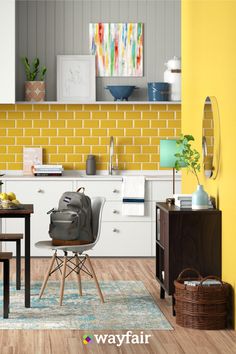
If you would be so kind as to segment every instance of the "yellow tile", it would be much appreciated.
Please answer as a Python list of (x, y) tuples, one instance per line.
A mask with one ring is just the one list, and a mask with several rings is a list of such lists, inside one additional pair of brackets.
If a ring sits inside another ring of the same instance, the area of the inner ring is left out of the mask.
[(142, 152), (145, 153), (157, 153), (158, 149), (157, 146), (142, 146)]
[(57, 153), (58, 151), (57, 150), (57, 146), (47, 146), (45, 149), (46, 153), (50, 154), (53, 153)]
[(74, 147), (72, 146), (58, 146), (58, 153), (73, 153), (74, 151)]
[[(105, 145), (109, 146), (110, 141), (110, 137), (101, 137), (100, 139), (100, 143), (101, 145)], [(117, 145), (116, 141), (115, 140), (115, 145)]]
[(117, 107), (118, 111), (132, 111), (133, 109), (133, 105), (129, 104), (131, 105), (127, 104), (118, 104)]
[[(167, 125), (167, 121), (165, 120), (152, 120), (151, 123), (151, 128), (158, 128), (160, 127), (165, 128)], [(171, 122), (173, 122), (172, 120)]]
[(181, 119), (181, 112), (175, 112), (175, 118), (177, 119)]
[(105, 163), (97, 163), (96, 168), (98, 170), (107, 170), (107, 166), (109, 166)]
[(109, 129), (109, 136), (122, 136), (120, 137), (124, 136), (124, 129)]
[(149, 128), (150, 124), (149, 120), (135, 120), (134, 123), (134, 127), (137, 128)]
[(33, 106), (33, 110), (36, 111), (49, 111), (50, 107), (48, 104), (34, 104)]
[(15, 154), (1, 154), (0, 157), (0, 161), (3, 162), (15, 162)]
[(141, 146), (126, 146), (126, 153), (140, 153), (141, 151)]
[(116, 128), (116, 121), (114, 120), (105, 120), (101, 121), (101, 128)]
[(90, 129), (75, 129), (75, 136), (90, 136)]
[(98, 111), (99, 109), (99, 105), (95, 104), (85, 104), (83, 107), (85, 111)]
[(58, 129), (58, 136), (74, 136), (74, 130), (72, 129)]
[(36, 119), (40, 119), (40, 112), (24, 112), (24, 115), (25, 119), (34, 119), (32, 120)]
[(82, 120), (66, 120), (67, 129), (68, 128), (81, 128), (82, 126)]
[(109, 119), (124, 119), (124, 112), (109, 112), (108, 115), (109, 115)]
[(135, 154), (134, 157), (134, 161), (137, 162), (149, 162), (150, 160), (150, 155), (148, 154)]
[(15, 105), (13, 104), (0, 104), (0, 110), (3, 111), (11, 111), (9, 110), (14, 111), (15, 109)]
[(213, 136), (213, 129), (205, 129), (204, 132), (205, 132), (205, 136)]
[(175, 113), (173, 112), (166, 111), (168, 112), (159, 112), (159, 119), (174, 119)]
[(125, 166), (127, 170), (141, 170), (141, 163), (126, 163)]
[(67, 154), (67, 162), (81, 162), (82, 160), (82, 156), (78, 154)]
[(57, 112), (50, 112), (46, 111), (48, 112), (42, 112), (42, 119), (46, 119), (49, 120), (53, 119), (57, 119)]
[(0, 140), (0, 145), (14, 145), (15, 143), (15, 139), (12, 137), (2, 137)]
[(22, 170), (22, 163), (8, 163), (7, 166), (8, 170)]
[(107, 112), (101, 111), (103, 112), (92, 112), (92, 119), (100, 119), (98, 120), (103, 119), (107, 119)]
[(81, 153), (89, 154), (90, 152), (90, 146), (75, 146), (75, 151), (76, 153), (80, 153), (83, 154)]
[(133, 162), (133, 155), (131, 154), (125, 154), (123, 155), (119, 155), (118, 160), (120, 162)]
[(168, 127), (171, 128), (181, 128), (181, 120), (169, 120), (168, 123)]
[(27, 145), (32, 145), (32, 137), (17, 137), (16, 139), (17, 145), (25, 145), (29, 146)]
[(104, 111), (111, 111), (116, 110), (116, 106), (118, 105), (112, 104), (101, 104), (100, 107), (101, 110)]
[(132, 128), (133, 126), (133, 120), (122, 120), (117, 122), (118, 126), (118, 128)]
[(149, 138), (145, 137), (138, 137), (140, 138), (135, 137), (134, 139), (135, 145), (148, 145), (150, 140)]
[(212, 121), (210, 120), (208, 120), (204, 119), (203, 122), (203, 128), (211, 128), (212, 127), (212, 123), (211, 125)]
[(80, 104), (67, 104), (66, 108), (67, 108), (68, 111), (81, 111), (82, 109), (82, 105)]
[(3, 120), (5, 121), (1, 121), (0, 124), (1, 128), (14, 128), (15, 126), (15, 121), (13, 120)]
[(142, 132), (143, 134), (141, 135), (146, 136), (158, 136), (158, 129), (154, 129), (154, 128), (152, 129), (143, 129)]
[(49, 156), (49, 161), (53, 163), (65, 162), (66, 160), (66, 155), (62, 154), (53, 154)]
[[(118, 145), (132, 145), (133, 143), (133, 138), (127, 137), (121, 137), (123, 138), (118, 138), (118, 142), (117, 140)], [(108, 142), (106, 143), (109, 143), (109, 139)]]
[(23, 112), (8, 112), (7, 114), (7, 118), (10, 119), (15, 119), (13, 120), (18, 119), (23, 119)]
[(139, 105), (134, 105), (134, 110), (137, 111), (145, 111), (150, 110), (150, 105), (148, 104), (137, 104)]
[(106, 153), (106, 155), (101, 155), (97, 156), (97, 162), (100, 163), (108, 162), (109, 161), (109, 157)]
[(15, 157), (15, 162), (23, 162), (23, 155), (21, 154), (16, 154)]
[(142, 115), (143, 119), (157, 119), (158, 117), (158, 113), (156, 112), (143, 112)]
[(115, 146), (114, 150), (115, 154), (120, 154), (118, 155), (123, 154), (124, 154), (125, 150), (125, 146), (120, 146), (122, 145), (115, 144)]
[(83, 123), (84, 128), (98, 128), (99, 126), (99, 120), (85, 120)]
[(31, 128), (32, 126), (32, 121), (28, 120), (17, 120), (16, 123), (17, 128)]
[(85, 170), (86, 168), (86, 164), (84, 163), (74, 163), (74, 168), (78, 170)]
[(159, 162), (160, 160), (160, 155), (158, 154), (152, 154), (151, 157), (151, 162)]
[(53, 136), (57, 136), (57, 129), (46, 129), (42, 128), (41, 135), (44, 136), (50, 136), (48, 137)]
[(49, 121), (45, 120), (34, 120), (33, 123), (33, 127), (36, 128), (48, 128), (49, 126)]
[(50, 110), (53, 111), (65, 111), (66, 107), (66, 105), (64, 104), (51, 104), (50, 106)]
[(91, 129), (91, 136), (107, 136), (107, 129)]
[(64, 128), (65, 126), (65, 121), (63, 120), (53, 120), (51, 121), (50, 122), (50, 128)]
[(9, 136), (9, 129), (0, 129), (0, 137), (6, 136), (7, 135), (7, 131)]
[(154, 111), (165, 111), (167, 108), (168, 107), (164, 104), (151, 104), (151, 110)]
[(67, 162), (69, 163), (63, 162), (63, 166), (65, 170), (71, 170), (75, 169), (74, 163), (71, 163)]
[(75, 118), (78, 119), (90, 119), (90, 112), (75, 112)]
[(107, 149), (108, 150), (106, 146), (92, 146), (92, 153), (96, 154), (99, 153), (107, 153)]
[(180, 111), (181, 109), (181, 103), (179, 104), (173, 104), (167, 105), (167, 110), (170, 111)]
[(33, 105), (31, 104), (26, 103), (28, 104), (16, 104), (16, 106), (15, 106), (17, 111), (25, 111), (23, 112), (28, 111), (32, 111), (33, 109)]
[(141, 112), (137, 112), (133, 111), (134, 112), (126, 112), (126, 119), (141, 119)]
[(91, 138), (84, 138), (83, 141), (84, 139), (84, 144), (87, 145), (98, 145), (99, 143), (99, 138), (89, 137)]
[(25, 129), (25, 134), (23, 135), (28, 136), (33, 136), (31, 137), (36, 136), (40, 136), (40, 129)]
[(142, 165), (142, 169), (145, 170), (158, 170), (158, 164), (154, 163), (143, 163)]
[(65, 145), (65, 138), (57, 137), (51, 137), (50, 140), (50, 144), (55, 145)]
[(23, 129), (8, 129), (8, 136), (23, 136)]
[(46, 137), (34, 137), (33, 139), (34, 145), (49, 145), (49, 139)]
[(66, 112), (62, 111), (64, 112), (58, 112), (58, 118), (61, 119), (73, 119), (74, 117), (74, 113), (72, 112)]
[(141, 136), (141, 129), (131, 129), (127, 128), (126, 131), (126, 136)]
[[(7, 147), (5, 146), (0, 146), (0, 153), (6, 153), (7, 149)], [(10, 152), (12, 151), (7, 151)], [(13, 150), (12, 152), (14, 152)], [(9, 150), (9, 147), (8, 148)]]
[(82, 144), (82, 138), (78, 137), (68, 137), (67, 140), (67, 144), (70, 145), (78, 145)]
[(160, 143), (160, 138), (156, 137), (152, 137), (151, 140), (151, 145), (159, 145)]
[(160, 127), (159, 132), (159, 136), (163, 137), (164, 136), (169, 137), (173, 137), (174, 135), (174, 129), (161, 129)]
[(0, 163), (0, 169), (2, 170), (6, 170), (7, 168), (7, 163)]
[(6, 119), (7, 117), (7, 113), (5, 112), (1, 112), (0, 110), (0, 121), (2, 119)]

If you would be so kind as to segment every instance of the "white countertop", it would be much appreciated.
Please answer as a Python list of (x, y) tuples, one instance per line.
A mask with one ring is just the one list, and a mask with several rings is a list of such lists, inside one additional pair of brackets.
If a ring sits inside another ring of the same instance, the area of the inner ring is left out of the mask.
[[(30, 175), (24, 175), (22, 171), (1, 171), (1, 174), (4, 174), (4, 176), (0, 177), (0, 180), (4, 181), (5, 180), (47, 180), (45, 181), (54, 180), (89, 180), (87, 181), (96, 180), (113, 180), (122, 181), (122, 176), (138, 176), (142, 175), (145, 176), (145, 179), (150, 181), (155, 180), (173, 180), (173, 175), (172, 171), (168, 170), (161, 170), (159, 171), (115, 171), (113, 175), (108, 175), (107, 171), (98, 171), (98, 174), (91, 176), (86, 175), (85, 171), (64, 171), (62, 176), (44, 176), (42, 177)], [(181, 173), (177, 171), (176, 176), (176, 180), (181, 180)]]

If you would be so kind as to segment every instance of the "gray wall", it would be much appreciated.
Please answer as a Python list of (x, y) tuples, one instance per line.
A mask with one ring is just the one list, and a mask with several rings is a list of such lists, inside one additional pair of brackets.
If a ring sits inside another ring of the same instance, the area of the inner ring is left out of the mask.
[(52, 101), (56, 100), (56, 54), (89, 54), (89, 22), (144, 22), (144, 76), (140, 78), (97, 78), (97, 100), (112, 100), (111, 95), (103, 88), (108, 84), (131, 84), (142, 87), (132, 95), (132, 100), (147, 100), (146, 86), (148, 81), (163, 81), (163, 75), (165, 68), (164, 63), (175, 55), (180, 56), (180, 0), (55, 0), (27, 0), (17, 0), (16, 15), (16, 96), (18, 101), (23, 99), (23, 87), (25, 79), (24, 68), (19, 58), (26, 55), (31, 59), (38, 56), (42, 63), (46, 65), (48, 69), (46, 81), (47, 89), (47, 100)]

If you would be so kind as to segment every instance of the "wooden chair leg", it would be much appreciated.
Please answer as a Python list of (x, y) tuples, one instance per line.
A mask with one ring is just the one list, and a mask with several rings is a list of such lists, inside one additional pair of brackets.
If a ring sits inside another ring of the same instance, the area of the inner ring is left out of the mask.
[(102, 303), (104, 303), (104, 300), (103, 295), (98, 282), (96, 275), (91, 262), (89, 255), (86, 254), (85, 256), (89, 264), (91, 271), (92, 274), (97, 288), (100, 298)]
[(21, 241), (20, 239), (16, 241), (16, 289), (19, 290), (20, 290), (21, 286)]
[[(80, 269), (78, 273), (77, 272), (77, 277), (79, 288), (79, 293), (81, 297), (82, 295), (82, 289), (81, 276)], [(80, 261), (79, 260), (77, 253), (75, 256), (76, 261), (76, 265), (78, 266)], [(77, 270), (79, 269), (78, 267)]]
[(56, 251), (51, 259), (51, 262), (50, 263), (46, 274), (44, 280), (40, 291), (39, 298), (41, 298), (43, 294), (49, 278), (50, 273), (53, 267), (56, 257)]
[(4, 271), (3, 278), (4, 289), (3, 300), (4, 307), (3, 312), (3, 316), (4, 318), (8, 318), (9, 312), (9, 273), (10, 269), (9, 264), (9, 260), (4, 260), (3, 265), (3, 273)]
[(64, 255), (63, 266), (61, 278), (60, 296), (60, 306), (62, 306), (63, 297), (64, 293), (64, 286), (66, 273), (67, 259), (67, 252), (63, 252), (65, 253)]

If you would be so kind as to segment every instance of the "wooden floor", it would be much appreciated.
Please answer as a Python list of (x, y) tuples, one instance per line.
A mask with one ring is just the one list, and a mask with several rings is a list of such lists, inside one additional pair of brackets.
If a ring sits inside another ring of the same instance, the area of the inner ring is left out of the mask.
[[(97, 258), (92, 260), (99, 280), (142, 280), (160, 308), (171, 323), (175, 331), (144, 331), (145, 334), (151, 334), (150, 343), (139, 345), (124, 344), (119, 348), (113, 344), (101, 344), (91, 343), (85, 346), (82, 342), (82, 336), (88, 331), (64, 330), (0, 330), (0, 354), (77, 354), (81, 353), (104, 354), (122, 353), (127, 354), (131, 353), (140, 354), (152, 353), (156, 354), (160, 353), (177, 354), (177, 353), (196, 354), (220, 353), (229, 354), (236, 353), (236, 332), (232, 330), (218, 331), (202, 331), (186, 329), (180, 327), (175, 324), (175, 320), (171, 314), (171, 299), (159, 300), (159, 288), (154, 275), (154, 259), (130, 259), (124, 258), (114, 259), (101, 259)], [(32, 280), (42, 280), (48, 264), (49, 259), (32, 259)], [(15, 263), (14, 259), (11, 264), (11, 276), (14, 277), (15, 273)], [(109, 333), (120, 334), (125, 334), (127, 331), (109, 331)], [(108, 333), (108, 331), (94, 331), (94, 333)], [(141, 331), (132, 331), (138, 335)]]

